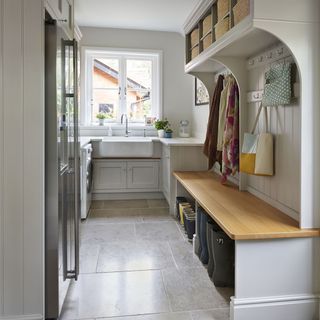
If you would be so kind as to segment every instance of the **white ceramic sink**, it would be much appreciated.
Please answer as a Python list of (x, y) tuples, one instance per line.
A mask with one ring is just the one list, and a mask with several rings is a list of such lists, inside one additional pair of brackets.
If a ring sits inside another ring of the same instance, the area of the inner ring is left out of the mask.
[(93, 157), (97, 158), (114, 157), (112, 158), (119, 157), (123, 158), (125, 157), (129, 158), (142, 157), (152, 157), (153, 153), (153, 142), (151, 138), (147, 137), (107, 137), (99, 141), (93, 141)]

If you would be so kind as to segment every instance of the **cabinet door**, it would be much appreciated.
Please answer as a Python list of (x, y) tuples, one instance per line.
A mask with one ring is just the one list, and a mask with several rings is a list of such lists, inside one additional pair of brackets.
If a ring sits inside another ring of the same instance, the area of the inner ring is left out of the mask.
[(159, 161), (130, 161), (127, 165), (127, 187), (131, 189), (146, 189), (151, 190), (149, 189), (159, 190)]
[(169, 147), (163, 146), (162, 153), (162, 182), (163, 192), (167, 200), (168, 200), (170, 192), (170, 169), (171, 171), (170, 164), (170, 151)]
[(71, 40), (73, 37), (73, 1), (69, 0), (60, 0), (58, 1), (62, 1), (62, 9), (61, 13), (62, 13), (61, 19), (63, 23), (63, 27), (66, 32), (70, 38)]
[(94, 191), (113, 190), (126, 189), (126, 161), (103, 161), (99, 162), (94, 162), (93, 173)]
[(54, 19), (61, 19), (62, 13), (62, 0), (46, 0), (45, 4), (46, 8)]

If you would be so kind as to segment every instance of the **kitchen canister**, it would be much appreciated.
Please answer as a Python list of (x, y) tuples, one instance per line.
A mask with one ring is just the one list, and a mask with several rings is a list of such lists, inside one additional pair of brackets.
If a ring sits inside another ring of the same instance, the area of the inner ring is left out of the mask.
[(181, 120), (179, 124), (179, 136), (185, 138), (190, 137), (190, 122), (187, 120)]

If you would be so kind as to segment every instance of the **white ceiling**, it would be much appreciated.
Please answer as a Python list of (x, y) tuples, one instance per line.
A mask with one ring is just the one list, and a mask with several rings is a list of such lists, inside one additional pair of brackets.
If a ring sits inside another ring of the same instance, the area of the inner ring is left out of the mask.
[(182, 32), (182, 26), (188, 16), (199, 0), (75, 0), (75, 18), (78, 25), (82, 26), (103, 27), (150, 30), (165, 31)]

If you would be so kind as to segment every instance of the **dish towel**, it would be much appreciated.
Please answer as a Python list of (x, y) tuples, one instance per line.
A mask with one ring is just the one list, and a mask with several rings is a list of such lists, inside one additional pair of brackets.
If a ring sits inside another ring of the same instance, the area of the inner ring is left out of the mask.
[(216, 85), (210, 110), (208, 122), (207, 129), (206, 137), (204, 145), (203, 152), (208, 158), (208, 171), (212, 168), (215, 162), (221, 160), (221, 152), (217, 152), (217, 138), (218, 134), (219, 112), (220, 98), (223, 87), (223, 83), (224, 77), (221, 75), (219, 75)]
[(227, 181), (227, 176), (231, 174), (234, 175), (238, 171), (239, 165), (239, 90), (236, 82), (234, 78), (230, 84), (229, 89), (229, 95), (226, 113), (226, 120), (225, 124), (223, 144), (222, 157), (222, 177), (221, 182), (223, 183)]

